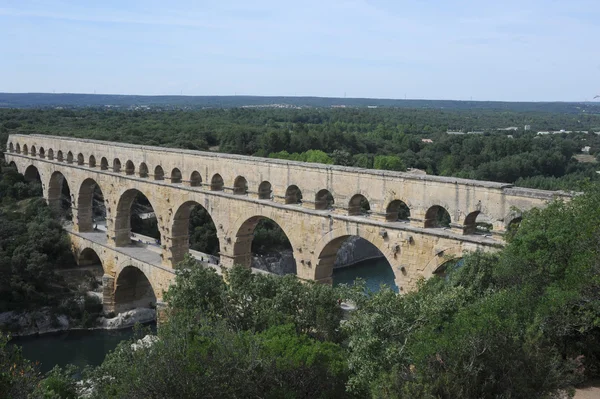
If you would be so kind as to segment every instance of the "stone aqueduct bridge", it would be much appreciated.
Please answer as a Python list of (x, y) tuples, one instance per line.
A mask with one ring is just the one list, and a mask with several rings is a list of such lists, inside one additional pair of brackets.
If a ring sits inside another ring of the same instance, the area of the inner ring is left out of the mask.
[[(104, 267), (105, 308), (120, 309), (137, 298), (135, 276), (130, 265), (142, 271), (150, 283), (158, 301), (174, 277), (173, 267), (188, 251), (188, 226), (191, 209), (198, 204), (203, 206), (213, 219), (219, 240), (221, 265), (227, 267), (237, 264), (250, 266), (253, 231), (261, 217), (272, 219), (282, 228), (290, 241), (297, 267), (297, 276), (302, 279), (331, 282), (333, 263), (342, 242), (350, 236), (359, 236), (371, 242), (380, 250), (392, 266), (398, 287), (404, 291), (412, 289), (419, 278), (431, 276), (450, 257), (459, 257), (467, 251), (490, 250), (504, 245), (502, 237), (509, 225), (522, 211), (541, 206), (564, 193), (517, 188), (509, 184), (297, 162), (242, 156), (38, 135), (10, 135), (5, 157), (27, 176), (37, 170), (42, 181), (44, 196), (51, 206), (60, 206), (61, 188), (65, 181), (70, 189), (74, 224), (70, 233), (74, 251), (83, 259), (90, 248), (98, 254)], [(131, 204), (139, 191), (147, 197), (155, 212), (161, 236), (161, 246), (158, 253), (131, 248), (130, 231)], [(107, 232), (93, 232), (92, 201), (94, 184), (103, 192), (107, 214)], [(483, 216), (493, 226), (492, 235), (475, 234), (476, 221)], [(451, 219), (450, 227), (438, 228), (435, 222), (441, 207), (449, 212)], [(410, 219), (398, 221), (401, 200), (410, 210)], [(363, 212), (365, 199), (371, 208), (368, 213)]]

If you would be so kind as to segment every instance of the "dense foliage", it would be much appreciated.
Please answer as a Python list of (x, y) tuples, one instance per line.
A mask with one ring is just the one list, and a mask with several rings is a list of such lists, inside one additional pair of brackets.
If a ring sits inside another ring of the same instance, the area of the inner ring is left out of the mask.
[[(108, 109), (17, 110), (13, 109), (0, 110), (0, 142), (4, 143), (9, 133), (41, 133), (201, 150), (208, 150), (232, 153), (389, 170), (420, 169), (433, 174), (506, 182), (537, 188), (562, 189), (581, 189), (581, 181), (598, 179), (595, 164), (576, 161), (574, 157), (585, 146), (590, 146), (592, 156), (600, 149), (600, 136), (589, 132), (600, 132), (600, 115), (591, 113), (561, 113), (488, 110), (407, 109), (393, 108), (371, 109), (354, 108), (348, 109), (284, 109), (270, 108), (262, 109), (235, 108), (231, 109), (121, 111)], [(574, 132), (540, 136), (536, 132), (562, 129)], [(448, 131), (479, 131), (485, 134), (449, 135)], [(496, 129), (517, 126), (519, 131), (500, 131)], [(523, 130), (525, 125), (532, 126), (530, 131)]]

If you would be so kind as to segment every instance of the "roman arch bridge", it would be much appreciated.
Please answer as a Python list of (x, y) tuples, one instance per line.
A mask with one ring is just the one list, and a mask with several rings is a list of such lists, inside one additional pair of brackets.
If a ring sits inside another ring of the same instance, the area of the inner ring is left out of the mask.
[[(431, 276), (450, 257), (459, 257), (467, 251), (492, 250), (503, 245), (503, 236), (513, 221), (518, 220), (522, 211), (541, 206), (556, 197), (567, 197), (565, 193), (518, 188), (509, 184), (407, 173), (373, 170), (242, 156), (40, 135), (14, 135), (9, 136), (5, 158), (27, 177), (39, 176), (47, 202), (54, 207), (60, 207), (62, 186), (67, 184), (70, 190), (73, 226), (69, 229), (75, 254), (85, 263), (92, 250), (100, 258), (104, 269), (104, 296), (106, 309), (123, 309), (142, 297), (144, 290), (153, 291), (158, 302), (174, 276), (173, 266), (189, 251), (189, 218), (192, 207), (198, 204), (204, 207), (213, 219), (219, 241), (221, 266), (228, 267), (237, 264), (250, 266), (253, 231), (260, 219), (267, 218), (278, 224), (290, 240), (299, 278), (331, 283), (333, 265), (338, 250), (345, 239), (351, 236), (360, 236), (376, 246), (392, 266), (398, 287), (403, 291), (413, 289), (418, 278)], [(137, 193), (144, 193), (154, 209), (160, 234), (160, 245), (148, 251), (132, 246), (130, 217), (132, 203)], [(92, 216), (92, 191), (96, 185), (101, 189), (106, 206), (106, 231), (95, 231)], [(450, 221), (440, 228), (440, 213), (449, 214)], [(478, 227), (483, 221), (490, 229), (483, 234)], [(149, 284), (138, 283), (142, 275)]]

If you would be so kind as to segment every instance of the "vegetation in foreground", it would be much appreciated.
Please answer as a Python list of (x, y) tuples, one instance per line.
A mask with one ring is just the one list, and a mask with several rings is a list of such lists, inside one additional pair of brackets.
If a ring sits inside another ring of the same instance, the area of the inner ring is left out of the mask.
[[(284, 397), (289, 398), (314, 397), (327, 398), (355, 397), (394, 398), (557, 398), (572, 394), (572, 386), (600, 374), (600, 187), (592, 187), (569, 203), (555, 202), (543, 210), (531, 210), (504, 250), (494, 254), (475, 253), (467, 256), (462, 264), (449, 271), (446, 277), (421, 282), (418, 291), (399, 296), (386, 288), (377, 293), (365, 293), (361, 287), (343, 288), (301, 283), (291, 276), (280, 278), (253, 274), (239, 266), (227, 272), (227, 284), (213, 270), (202, 268), (188, 258), (179, 267), (177, 282), (165, 295), (170, 305), (170, 320), (159, 329), (160, 340), (148, 348), (133, 350), (128, 341), (121, 344), (99, 367), (85, 371), (86, 380), (96, 398)], [(4, 348), (0, 356), (4, 388), (32, 392), (31, 374), (10, 373), (16, 355)], [(74, 383), (64, 371), (56, 370), (48, 376), (56, 387), (68, 393)], [(341, 299), (354, 301), (358, 307), (345, 322), (338, 304)], [(35, 366), (19, 360), (23, 371)]]

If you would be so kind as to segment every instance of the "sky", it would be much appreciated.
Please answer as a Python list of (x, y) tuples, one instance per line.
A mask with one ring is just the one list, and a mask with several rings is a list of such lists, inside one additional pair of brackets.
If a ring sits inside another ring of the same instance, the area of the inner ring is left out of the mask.
[(600, 0), (294, 0), (148, 0), (60, 1), (0, 0), (0, 92), (35, 92), (170, 95), (259, 95), (521, 101), (586, 101), (600, 94)]

